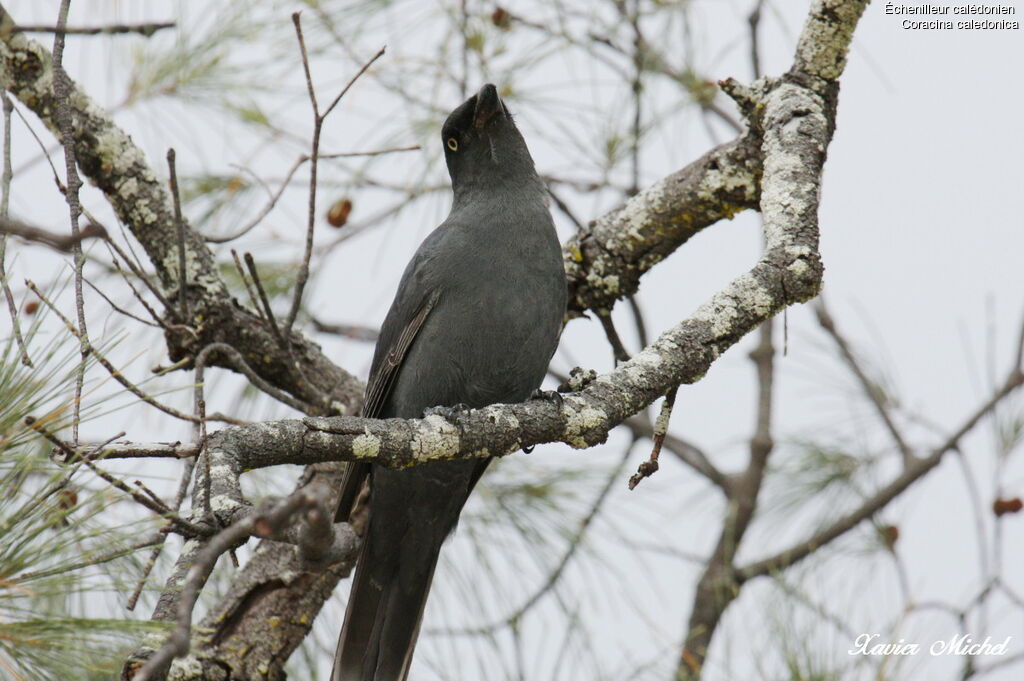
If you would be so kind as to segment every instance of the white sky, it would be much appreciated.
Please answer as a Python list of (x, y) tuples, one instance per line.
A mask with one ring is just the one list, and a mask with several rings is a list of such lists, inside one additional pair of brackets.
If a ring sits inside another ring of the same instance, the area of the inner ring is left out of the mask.
[[(821, 208), (822, 251), (826, 268), (825, 290), (833, 315), (868, 365), (885, 376), (901, 403), (950, 432), (983, 400), (991, 387), (990, 355), (1001, 377), (1024, 315), (1024, 244), (1019, 198), (1024, 195), (1021, 66), (1024, 62), (1022, 31), (912, 31), (874, 2), (860, 24), (842, 85), (837, 130), (826, 167)], [(566, 592), (594, 622), (595, 653), (610, 677), (652, 659), (661, 663), (636, 678), (664, 678), (686, 620), (697, 571), (673, 558), (644, 555), (647, 586), (634, 590), (632, 610), (615, 599), (588, 597), (587, 585), (640, 579), (638, 564), (603, 534), (593, 549), (617, 560), (607, 576), (594, 575), (599, 563), (568, 572)], [(951, 458), (880, 516), (900, 526), (900, 548), (913, 598), (963, 604), (978, 590), (978, 535), (961, 467)], [(808, 306), (788, 313), (788, 354), (777, 363), (778, 460), (793, 460), (787, 443), (815, 435), (853, 449), (880, 451), (888, 444), (848, 375), (831, 359)], [(330, 258), (311, 298), (326, 319), (380, 323), (407, 257), (448, 208), (443, 197), (347, 244)], [(871, 534), (866, 527), (843, 542), (845, 549), (814, 571), (789, 574), (836, 612), (852, 630), (929, 643), (957, 632), (948, 615), (914, 615), (895, 633), (889, 630), (902, 602), (891, 560), (857, 554)], [(644, 279), (639, 296), (652, 334), (673, 325), (758, 257), (758, 218), (749, 212), (702, 233)], [(279, 177), (294, 154), (266, 150), (209, 111), (171, 106), (119, 113), (117, 117), (160, 169), (167, 145), (177, 146), (180, 168), (228, 172), (231, 164), (244, 164), (269, 177)], [(700, 445), (727, 469), (743, 461), (753, 422), (753, 373), (749, 339), (717, 361), (703, 382), (681, 389), (671, 430)], [(719, 504), (694, 475), (668, 458), (661, 471), (632, 494), (617, 486), (604, 517), (620, 524), (650, 523), (650, 533), (683, 550), (704, 553), (717, 534)], [(760, 584), (731, 606), (716, 641), (706, 679), (751, 678), (772, 625), (809, 622), (807, 611), (781, 609)], [(749, 79), (745, 18), (751, 2), (694, 0), (692, 8), (696, 36), (681, 49), (693, 50), (704, 77)], [(566, 61), (557, 69), (531, 72), (517, 87), (572, 119), (575, 109), (628, 112), (602, 84), (593, 64)], [(371, 89), (342, 103), (324, 142), (325, 150), (363, 149), (393, 144), (437, 144), (436, 130), (388, 137), (374, 127), (380, 115), (398, 115), (393, 99)], [(983, 431), (962, 449), (980, 487), (986, 540), (992, 542), (991, 503), (995, 484), (1009, 497), (1024, 495), (1024, 467), (1019, 446), (1001, 479), (995, 481), (990, 431)], [(648, 183), (703, 153), (710, 145), (705, 127), (693, 111), (680, 115), (678, 127), (644, 156), (642, 177)], [(103, 40), (69, 46), (70, 72), (105, 104), (117, 102), (124, 71)], [(787, 68), (807, 2), (774, 0), (763, 21), (763, 72), (776, 75)], [(839, 509), (827, 502), (796, 517), (774, 514), (753, 528), (741, 555), (749, 560), (778, 549)], [(152, 2), (145, 5), (78, 0), (71, 23), (92, 24), (96, 15), (137, 21), (200, 15), (207, 3)], [(515, 108), (542, 172), (571, 174), (576, 166), (528, 98)], [(44, 174), (18, 176), (11, 208), (22, 219), (60, 226), (65, 210)], [(386, 41), (390, 51), (381, 68), (417, 51), (424, 29), (408, 18), (392, 17), (355, 41), (365, 55)], [(597, 322), (575, 321), (562, 339), (574, 363), (606, 371), (611, 358)], [(586, 678), (584, 669), (552, 674), (557, 635), (546, 629), (550, 610), (525, 622), (525, 638), (541, 650), (528, 678)], [(970, 622), (974, 637), (1012, 638), (1011, 651), (1024, 650), (1022, 611), (996, 602), (987, 623)], [(290, 193), (261, 238), (264, 257), (281, 256), (269, 233), (300, 236), (305, 197), (302, 189)], [(1005, 575), (1023, 592), (1024, 541), (1024, 515), (1003, 522)], [(303, 135), (309, 127), (300, 74), (293, 71), (277, 116)], [(842, 632), (819, 626), (806, 633), (821, 659), (844, 661), (852, 641)], [(910, 660), (909, 678), (939, 680), (957, 676), (960, 659), (924, 656)], [(125, 427), (97, 421), (95, 437), (124, 427), (135, 440), (188, 436), (148, 418)], [(370, 347), (324, 339), (324, 348), (350, 371), (365, 375)], [(315, 63), (327, 94), (352, 73), (352, 63), (335, 55)], [(20, 21), (51, 21), (57, 4), (27, 0), (4, 3)], [(614, 205), (614, 198), (572, 196), (576, 213), (590, 220)], [(431, 663), (448, 660), (446, 643), (422, 642), (416, 659), (427, 679)], [(672, 109), (680, 97), (662, 82), (649, 85), (657, 110)], [(622, 436), (588, 459), (608, 466), (620, 457)], [(17, 267), (35, 271), (53, 261), (26, 251)], [(293, 3), (280, 2), (274, 12), (287, 39)], [(539, 448), (532, 461), (561, 461), (565, 447)], [(370, 194), (357, 196), (353, 219), (373, 214)], [(627, 343), (636, 348), (624, 307), (615, 314)], [(429, 96), (447, 109), (460, 101), (452, 89)], [(1023, 673), (1020, 664), (983, 678), (1013, 681)], [(25, 140), (15, 143), (16, 166), (35, 152)], [(911, 429), (915, 442), (936, 443), (939, 438), (920, 427)], [(416, 176), (418, 159), (408, 157), (404, 180)], [(648, 453), (645, 445), (635, 448), (629, 469)], [(467, 547), (459, 536), (448, 551), (462, 556)], [(554, 365), (563, 371), (572, 365), (562, 353)], [(848, 678), (866, 678), (869, 669), (859, 666)], [(1024, 22), (1024, 5), (1015, 1), (1016, 20)], [(161, 361), (156, 341), (146, 361)], [(340, 592), (330, 617), (339, 616), (343, 596)], [(322, 191), (324, 208), (335, 194)], [(1010, 403), (1021, 414), (1022, 399)]]

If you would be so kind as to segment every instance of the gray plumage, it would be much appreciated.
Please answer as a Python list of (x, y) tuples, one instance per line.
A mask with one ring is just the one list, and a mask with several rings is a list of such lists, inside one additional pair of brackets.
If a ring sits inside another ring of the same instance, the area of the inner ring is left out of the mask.
[[(406, 269), (378, 340), (368, 383), (364, 416), (419, 418), (427, 407), (465, 405), (474, 409), (497, 402), (524, 402), (540, 385), (558, 341), (566, 304), (566, 286), (558, 239), (549, 213), (546, 189), (535, 170), (527, 146), (493, 85), (488, 84), (448, 116), (441, 133), (454, 195), (450, 216), (424, 240)], [(370, 478), (369, 519), (336, 655), (332, 681), (404, 681), (407, 677), (423, 611), (441, 546), (456, 524), (460, 510), (489, 461), (437, 462), (399, 471), (364, 465), (351, 465), (339, 499), (338, 519), (346, 519), (366, 475)]]

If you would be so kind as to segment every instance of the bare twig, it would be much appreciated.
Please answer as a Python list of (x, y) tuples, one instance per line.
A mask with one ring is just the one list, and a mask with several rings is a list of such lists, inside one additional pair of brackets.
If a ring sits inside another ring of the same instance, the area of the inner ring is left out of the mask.
[(262, 317), (263, 313), (259, 303), (254, 289), (243, 267), (240, 259), (235, 249), (231, 249), (231, 253), (235, 266), (240, 278), (244, 285), (249, 296), (250, 302), (256, 315)]
[(286, 189), (295, 173), (305, 161), (307, 157), (301, 155), (293, 164), (280, 184), (276, 192), (270, 196), (268, 202), (260, 212), (251, 221), (235, 232), (229, 235), (221, 237), (204, 237), (204, 240), (209, 243), (226, 243), (245, 235), (258, 225), (271, 212)]
[(214, 517), (211, 505), (211, 468), (209, 456), (202, 456), (207, 447), (206, 410), (205, 397), (205, 371), (207, 358), (214, 349), (210, 346), (206, 346), (197, 354), (194, 362), (195, 372), (194, 403), (195, 416), (198, 420), (194, 428), (194, 434), (199, 446), (197, 460), (203, 461), (203, 508), (207, 517)]
[[(684, 463), (724, 491), (728, 490), (729, 477), (713, 464), (703, 450), (690, 442), (666, 433), (662, 439), (664, 448), (671, 452)], [(654, 427), (647, 418), (631, 417), (623, 422), (636, 436), (654, 439)]]
[[(407, 145), (409, 146), (391, 147), (382, 149), (356, 152), (346, 152), (326, 154), (320, 154), (318, 159), (323, 160), (357, 157), (377, 156), (385, 154), (421, 150), (420, 145)], [(309, 156), (303, 156), (302, 161), (309, 161)], [(383, 55), (383, 50), (377, 56)]]
[(129, 442), (117, 443), (111, 441), (98, 447), (95, 443), (83, 443), (71, 449), (70, 456), (62, 450), (54, 450), (51, 454), (51, 459), (57, 464), (66, 464), (73, 459), (87, 455), (93, 458), (101, 458), (105, 460), (118, 459), (149, 458), (171, 458), (184, 459), (196, 456), (199, 450), (197, 443), (135, 443)]
[(118, 305), (97, 286), (86, 278), (84, 282), (107, 302), (115, 311), (144, 325), (156, 328), (166, 328), (166, 326), (159, 323), (142, 318), (124, 309)]
[(72, 572), (88, 567), (109, 562), (128, 555), (162, 541), (167, 533), (155, 532), (129, 546), (112, 550), (103, 554), (74, 563), (40, 571), (26, 573), (7, 578), (12, 583), (24, 582)]
[(436, 631), (446, 635), (488, 635), (505, 626), (515, 627), (523, 617), (547, 594), (556, 588), (566, 569), (583, 543), (586, 533), (599, 513), (620, 475), (636, 442), (635, 437), (626, 448), (620, 461), (611, 472), (605, 483), (594, 499), (587, 513), (580, 521), (563, 554), (542, 585), (537, 589), (509, 614), (488, 624), (471, 628)]
[(584, 231), (586, 228), (582, 220), (578, 217), (575, 214), (565, 201), (549, 186), (548, 192), (554, 204), (559, 210), (564, 215), (572, 222), (578, 231)]
[(754, 7), (748, 17), (748, 22), (750, 33), (750, 54), (753, 77), (755, 80), (761, 77), (761, 65), (759, 35), (759, 28), (762, 16), (762, 11), (765, 0), (756, 0)]
[(945, 454), (956, 449), (962, 439), (984, 418), (988, 415), (1010, 394), (1024, 384), (1024, 374), (1015, 368), (1001, 387), (997, 390), (965, 420), (963, 424), (941, 444), (932, 450), (930, 455), (916, 459), (898, 476), (865, 501), (856, 509), (816, 533), (810, 538), (772, 556), (750, 564), (736, 571), (737, 580), (743, 581), (786, 568), (798, 562), (816, 550), (841, 536), (881, 510), (906, 489), (936, 466)]
[(300, 13), (296, 12), (292, 17), (300, 50), (308, 93), (313, 113), (314, 123), (309, 159), (310, 165), (310, 187), (309, 192), (307, 230), (304, 254), (297, 278), (291, 307), (285, 322), (283, 331), (285, 339), (289, 336), (301, 305), (302, 295), (309, 276), (309, 265), (313, 248), (313, 240), (316, 212), (316, 192), (320, 137), (324, 120), (333, 110), (356, 81), (384, 52), (383, 47), (361, 67), (321, 114), (312, 79), (306, 46), (301, 25)]
[(890, 411), (890, 402), (884, 390), (868, 376), (850, 347), (846, 339), (840, 332), (828, 311), (823, 299), (820, 297), (814, 308), (819, 324), (836, 344), (842, 358), (858, 380), (864, 392), (874, 407), (901, 454), (905, 465), (909, 465), (915, 458), (914, 452), (908, 444), (897, 426)]
[[(167, 311), (173, 308), (160, 289), (146, 274), (134, 260), (129, 253), (123, 249), (112, 239), (108, 238), (105, 242), (108, 246), (125, 264), (136, 278), (137, 277), (163, 306)], [(132, 289), (136, 296), (155, 320), (163, 321), (161, 317), (145, 302), (143, 297), (136, 291), (127, 276), (121, 275)], [(117, 268), (117, 260), (115, 259), (114, 264)], [(99, 225), (94, 220), (92, 224)]]
[[(3, 232), (2, 222), (6, 222), (9, 211), (10, 192), (13, 175), (11, 160), (11, 115), (13, 108), (13, 104), (5, 92), (0, 94), (2, 98), (4, 119), (3, 138), (4, 149), (3, 154), (3, 171), (0, 180), (0, 224), (0, 232)], [(5, 263), (6, 249), (6, 232), (0, 238), (0, 282), (11, 319), (14, 335), (21, 353), (21, 363), (28, 367), (33, 367), (21, 330), (17, 306), (8, 283)]]
[(665, 440), (678, 388), (674, 388), (665, 395), (654, 427), (653, 438), (653, 449), (648, 459), (640, 464), (636, 473), (628, 480), (628, 489), (633, 490), (643, 479), (652, 475), (659, 469), (658, 459)]
[[(274, 208), (289, 185), (295, 173), (302, 165), (310, 160), (310, 155), (301, 155), (295, 161), (279, 184), (278, 189), (270, 195), (268, 202), (260, 212), (252, 220), (237, 231), (229, 235), (221, 237), (203, 237), (207, 243), (226, 243), (236, 239), (246, 234), (258, 225)], [(370, 156), (374, 156), (391, 153), (419, 150), (420, 145), (413, 145), (360, 152), (349, 152), (319, 155), (319, 160)]]
[(271, 397), (301, 412), (307, 413), (313, 409), (310, 405), (289, 395), (273, 386), (258, 375), (246, 362), (241, 354), (232, 346), (222, 343), (211, 343), (204, 348), (203, 352), (213, 352), (222, 353), (222, 358), (235, 369), (247, 377), (253, 385)]
[[(196, 422), (196, 418), (159, 402), (147, 394), (130, 381), (100, 352), (81, 334), (72, 321), (61, 312), (38, 288), (33, 282), (26, 280), (26, 286), (42, 300), (46, 306), (58, 316), (72, 335), (85, 343), (87, 354), (92, 354), (115, 380), (144, 402), (174, 417), (191, 422)], [(240, 424), (245, 422), (219, 413), (209, 417), (209, 420), (217, 420), (235, 424)]]
[(133, 33), (148, 37), (163, 29), (176, 27), (176, 22), (155, 22), (139, 24), (112, 24), (104, 26), (90, 27), (76, 27), (37, 25), (17, 25), (13, 27), (13, 31), (36, 33), (57, 33), (63, 35), (105, 35)]
[(56, 250), (64, 252), (70, 252), (85, 239), (92, 238), (106, 239), (108, 235), (104, 229), (97, 225), (89, 224), (74, 235), (56, 234), (4, 216), (0, 221), (0, 233), (17, 237), (32, 242), (40, 243)]
[[(174, 514), (163, 502), (135, 489), (96, 465), (89, 454), (83, 457), (76, 457), (72, 446), (59, 438), (31, 415), (24, 418), (25, 425), (42, 436), (62, 451), (70, 463), (79, 463), (116, 489), (126, 494), (134, 501), (156, 514), (166, 518), (185, 536), (190, 537), (205, 536), (210, 534), (209, 528), (201, 525), (197, 525)], [(120, 432), (106, 442), (96, 446), (93, 451), (100, 451), (113, 440), (123, 437), (125, 433)]]
[(261, 283), (254, 259), (250, 253), (246, 252), (243, 256), (250, 275), (256, 288), (263, 307), (263, 311), (278, 342), (284, 345), (284, 339), (270, 305), (269, 299)]
[(64, 148), (67, 190), (65, 196), (69, 209), (72, 236), (75, 240), (71, 247), (74, 257), (74, 292), (78, 323), (81, 359), (76, 376), (72, 426), (72, 441), (77, 444), (82, 394), (89, 346), (82, 285), (84, 258), (80, 244), (79, 219), (82, 211), (79, 196), (82, 182), (77, 170), (77, 163), (73, 140), (74, 134), (70, 108), (68, 101), (72, 91), (72, 84), (62, 65), (65, 39), (65, 28), (71, 0), (61, 0), (53, 51), (53, 85), (56, 108), (54, 118), (60, 133), (61, 143)]
[[(136, 605), (148, 578), (152, 571), (166, 542), (167, 532), (163, 530), (160, 534), (160, 539), (151, 552), (143, 571), (133, 592), (126, 603), (127, 611), (133, 611)], [(194, 455), (186, 461), (179, 485), (172, 508), (175, 513), (179, 511), (186, 495), (196, 463)], [(196, 453), (199, 447), (195, 447)]]

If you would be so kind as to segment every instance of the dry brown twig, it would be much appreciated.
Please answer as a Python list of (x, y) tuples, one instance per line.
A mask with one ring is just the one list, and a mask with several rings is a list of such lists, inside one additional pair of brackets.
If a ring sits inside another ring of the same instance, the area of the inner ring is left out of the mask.
[(356, 81), (386, 52), (383, 47), (364, 64), (321, 113), (314, 86), (306, 47), (301, 24), (300, 12), (291, 14), (300, 50), (303, 68), (314, 121), (309, 159), (310, 167), (310, 181), (305, 249), (296, 282), (291, 307), (284, 325), (284, 338), (289, 337), (300, 307), (303, 293), (309, 274), (309, 266), (312, 255), (314, 230), (316, 217), (316, 197), (320, 139), (323, 123)]

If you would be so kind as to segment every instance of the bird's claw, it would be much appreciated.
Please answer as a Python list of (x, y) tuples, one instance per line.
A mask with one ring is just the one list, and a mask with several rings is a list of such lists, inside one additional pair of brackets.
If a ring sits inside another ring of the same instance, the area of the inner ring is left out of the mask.
[(563, 405), (563, 399), (562, 394), (558, 391), (546, 391), (541, 389), (537, 389), (531, 394), (530, 399), (533, 400), (543, 400), (553, 402), (560, 410)]
[(427, 408), (423, 412), (423, 418), (433, 415), (438, 415), (448, 421), (454, 421), (456, 417), (463, 413), (470, 411), (470, 407), (463, 403), (459, 403), (449, 406), (436, 406)]

